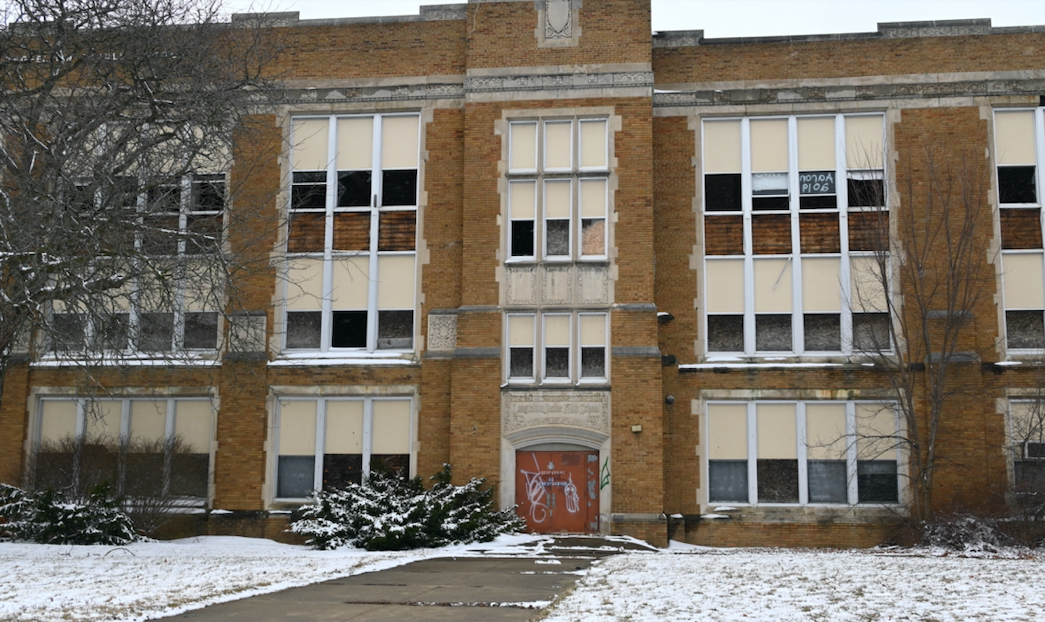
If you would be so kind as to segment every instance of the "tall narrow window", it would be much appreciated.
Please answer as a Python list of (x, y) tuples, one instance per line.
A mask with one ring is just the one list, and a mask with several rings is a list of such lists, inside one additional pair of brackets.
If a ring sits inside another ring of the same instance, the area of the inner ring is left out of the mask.
[(420, 127), (416, 113), (355, 116), (306, 117), (293, 119), (291, 131), (293, 176), (289, 223), (285, 333), (286, 350), (347, 351), (412, 350), (415, 330), (417, 209)]
[(1045, 348), (1045, 249), (1043, 245), (1040, 188), (1043, 182), (1041, 160), (1045, 151), (1045, 125), (1042, 108), (1030, 110), (999, 110), (995, 112), (995, 155), (1001, 232), (1006, 344), (1009, 350), (1024, 350), (1039, 351)]
[(509, 224), (506, 233), (510, 259), (559, 261), (604, 260), (607, 255), (607, 228), (609, 196), (608, 120), (579, 118), (514, 121), (510, 123), (508, 175)]

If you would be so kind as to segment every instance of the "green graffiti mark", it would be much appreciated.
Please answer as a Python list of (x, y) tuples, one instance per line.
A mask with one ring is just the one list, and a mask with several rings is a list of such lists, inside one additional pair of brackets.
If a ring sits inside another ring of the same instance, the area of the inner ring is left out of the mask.
[(600, 490), (604, 489), (608, 485), (610, 481), (609, 458), (607, 457), (601, 469)]

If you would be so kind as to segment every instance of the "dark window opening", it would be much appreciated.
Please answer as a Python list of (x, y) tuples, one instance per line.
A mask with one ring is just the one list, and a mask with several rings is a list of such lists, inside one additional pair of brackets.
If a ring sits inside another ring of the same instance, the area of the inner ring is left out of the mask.
[(511, 257), (532, 257), (535, 255), (534, 250), (534, 221), (530, 220), (513, 220), (511, 223)]
[(181, 496), (206, 497), (208, 493), (209, 454), (177, 454), (171, 455), (170, 490), (172, 494)]
[(371, 206), (371, 191), (372, 171), (338, 171), (337, 206), (342, 207)]
[(756, 211), (767, 211), (771, 210), (782, 211), (787, 211), (790, 207), (788, 196), (754, 196), (752, 199), (752, 209)]
[(1037, 202), (1035, 166), (1006, 166), (997, 168), (998, 175), (999, 201), (1003, 204), (1026, 203), (1033, 203)]
[(119, 313), (95, 319), (93, 339), (96, 348), (104, 350), (126, 350), (129, 344), (129, 313)]
[(139, 316), (138, 339), (138, 349), (147, 352), (159, 352), (171, 350), (174, 331), (174, 318), (172, 313), (143, 313)]
[(183, 342), (186, 349), (208, 349), (212, 350), (217, 347), (218, 335), (218, 314), (214, 312), (191, 312), (185, 314)]
[(885, 460), (859, 460), (857, 464), (857, 480), (859, 503), (897, 503), (899, 498), (898, 494), (897, 465), (895, 461)]
[(192, 211), (220, 211), (224, 209), (226, 193), (225, 178), (224, 174), (210, 174), (208, 175), (196, 175), (193, 180), (192, 187)]
[(331, 347), (340, 348), (365, 348), (367, 335), (367, 311), (333, 311)]
[(741, 211), (742, 207), (741, 188), (741, 174), (718, 174), (705, 176), (705, 211)]
[(51, 327), (52, 349), (57, 352), (66, 351), (78, 351), (84, 349), (85, 343), (85, 323), (86, 319), (83, 315), (72, 313), (57, 313), (52, 315)]
[(382, 171), (382, 206), (412, 206), (417, 204), (417, 169)]
[(360, 484), (362, 480), (362, 474), (363, 458), (362, 454), (323, 454), (323, 479), (322, 486), (323, 490), (341, 489), (350, 484)]
[(326, 172), (294, 172), (293, 177), (291, 204), (291, 209), (324, 209), (326, 205)]
[(847, 178), (848, 198), (848, 203), (849, 207), (879, 207), (884, 206), (884, 187), (882, 179), (863, 179)]
[(891, 349), (889, 313), (853, 313), (853, 346), (854, 350), (866, 352), (886, 351)]

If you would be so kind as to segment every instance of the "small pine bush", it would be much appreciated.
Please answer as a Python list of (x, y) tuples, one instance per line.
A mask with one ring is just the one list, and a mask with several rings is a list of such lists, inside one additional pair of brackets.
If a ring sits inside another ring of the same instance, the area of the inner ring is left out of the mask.
[(432, 478), (434, 486), (426, 491), (420, 477), (409, 479), (375, 469), (362, 484), (349, 484), (345, 489), (314, 492), (314, 503), (301, 508), (301, 518), (291, 525), (290, 531), (308, 537), (307, 544), (318, 549), (332, 549), (344, 546), (354, 546), (371, 550), (400, 550), (493, 540), (497, 535), (522, 530), (524, 525), (511, 508), (500, 512), (492, 510), (492, 490), (485, 486), (485, 480), (473, 478), (463, 486), (451, 485), (450, 465), (444, 465), (443, 471)]
[(122, 545), (139, 539), (132, 522), (120, 509), (119, 501), (110, 497), (110, 486), (106, 483), (94, 487), (85, 503), (65, 503), (61, 494), (52, 489), (35, 492), (27, 492), (15, 487), (0, 484), (0, 517), (7, 521), (0, 525), (0, 537), (18, 540), (25, 540), (43, 544)]

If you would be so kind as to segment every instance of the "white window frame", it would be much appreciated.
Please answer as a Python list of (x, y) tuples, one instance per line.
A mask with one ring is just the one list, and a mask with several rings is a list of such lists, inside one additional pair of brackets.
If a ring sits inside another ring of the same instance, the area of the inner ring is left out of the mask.
[[(512, 127), (519, 126), (536, 125), (536, 168), (518, 167), (511, 160), (511, 145), (508, 150), (509, 158), (507, 174), (508, 183), (524, 182), (535, 182), (534, 255), (512, 256), (511, 212), (509, 207), (505, 237), (506, 263), (530, 263), (534, 262), (559, 263), (582, 262), (604, 262), (608, 260), (609, 231), (610, 176), (611, 161), (610, 140), (611, 130), (608, 116), (578, 115), (566, 117), (546, 117), (513, 119), (509, 123), (509, 129), (505, 140), (511, 141)], [(571, 182), (568, 251), (567, 255), (549, 255), (547, 247), (546, 183), (562, 180)], [(606, 184), (603, 217), (604, 225), (602, 254), (583, 255), (581, 201), (580, 189), (583, 180), (604, 180)], [(581, 167), (581, 126), (587, 122), (605, 123), (606, 129), (604, 136), (607, 162), (605, 166)], [(555, 168), (545, 166), (547, 155), (546, 125), (570, 123), (570, 134), (571, 166)]]
[[(1037, 201), (1030, 203), (1001, 203), (999, 184), (997, 180), (998, 170), (1003, 167), (998, 164), (1000, 147), (995, 143), (992, 153), (994, 157), (994, 185), (998, 192), (995, 196), (1000, 210), (1037, 208), (1039, 212), (1039, 225), (1042, 229), (1042, 235), (1045, 236), (1045, 210), (1041, 209), (1045, 200), (1045, 107), (1033, 108), (999, 108), (994, 110), (993, 120), (1000, 114), (1018, 112), (1029, 112), (1033, 114), (1034, 123), (1035, 163), (1035, 177)], [(1029, 308), (1007, 305), (1006, 276), (1009, 272), (1005, 265), (1005, 258), (1018, 255), (1031, 255), (1038, 256), (1045, 266), (1045, 249), (1003, 249), (1001, 250), (1002, 260), (1002, 294), (1003, 308), (1002, 319), (1003, 325), (1001, 329), (1007, 353), (1015, 355), (1041, 355), (1045, 348), (1016, 348), (1008, 345), (1008, 312), (1039, 311), (1045, 318), (1045, 308)]]
[[(603, 310), (550, 310), (542, 313), (538, 312), (511, 311), (504, 314), (503, 343), (503, 381), (509, 385), (570, 386), (593, 385), (605, 385), (609, 382), (610, 372), (610, 314)], [(545, 368), (546, 356), (545, 324), (547, 318), (553, 316), (569, 318), (569, 377), (547, 377)], [(521, 377), (511, 376), (510, 317), (532, 317), (535, 328), (533, 352), (533, 375), (529, 377)], [(604, 377), (582, 377), (582, 347), (600, 347), (598, 346), (582, 346), (581, 321), (582, 316), (601, 316), (605, 323), (605, 342), (602, 347), (604, 352)]]
[[(120, 425), (119, 442), (124, 443), (130, 441), (132, 406), (132, 401), (166, 402), (166, 416), (164, 424), (164, 440), (169, 443), (176, 435), (177, 402), (206, 402), (212, 406), (209, 424), (209, 441), (206, 453), (208, 457), (208, 495), (204, 497), (187, 496), (182, 498), (186, 505), (203, 505), (209, 497), (214, 468), (213, 449), (216, 411), (213, 406), (213, 400), (208, 397), (162, 397), (138, 396), (96, 398), (46, 396), (38, 397), (36, 422), (32, 429), (32, 447), (37, 448), (41, 442), (44, 408), (45, 402), (76, 402), (76, 412), (75, 437), (82, 440), (87, 430), (86, 417), (89, 409), (88, 404), (106, 402), (120, 404)], [(170, 485), (169, 477), (165, 476), (164, 490)]]
[[(881, 455), (895, 455), (897, 474), (897, 503), (860, 502), (858, 487), (857, 417), (856, 404), (864, 403), (887, 407), (891, 402), (868, 400), (838, 401), (768, 400), (741, 401), (735, 400), (708, 400), (705, 404), (701, 431), (705, 440), (702, 463), (708, 484), (707, 498), (710, 505), (736, 505), (774, 507), (822, 506), (829, 507), (901, 507), (904, 501), (903, 479), (905, 466), (902, 449), (898, 447)], [(757, 408), (759, 404), (775, 404), (795, 406), (796, 451), (798, 467), (799, 499), (798, 503), (767, 503), (758, 501), (758, 486), (757, 473), (758, 449)], [(809, 502), (806, 413), (806, 405), (845, 405), (846, 428), (845, 447), (846, 455), (847, 503)], [(710, 445), (711, 441), (709, 405), (742, 405), (746, 407), (747, 474), (748, 496), (747, 502), (714, 500), (710, 498)], [(896, 435), (902, 435), (902, 424), (898, 407), (893, 405)]]
[[(700, 218), (742, 216), (744, 255), (704, 256), (704, 266), (716, 261), (744, 261), (744, 303), (743, 322), (744, 350), (710, 350), (709, 329), (709, 315), (740, 315), (735, 313), (708, 313), (706, 301), (702, 321), (705, 356), (769, 356), (848, 356), (862, 351), (854, 347), (853, 315), (859, 312), (853, 308), (850, 262), (853, 257), (878, 256), (875, 252), (849, 250), (848, 218), (850, 213), (866, 211), (881, 211), (888, 214), (888, 175), (882, 170), (885, 207), (877, 208), (849, 207), (848, 180), (851, 173), (865, 175), (880, 169), (848, 168), (846, 164), (845, 118), (877, 117), (882, 120), (883, 146), (887, 145), (884, 113), (876, 112), (754, 117), (740, 117), (704, 118), (701, 127), (701, 161), (705, 161), (707, 150), (716, 146), (708, 144), (704, 130), (709, 123), (736, 121), (741, 122), (741, 211), (709, 211), (706, 207), (707, 194), (705, 183), (708, 173), (701, 170), (701, 195), (705, 203)], [(841, 294), (840, 328), (840, 351), (805, 351), (802, 267), (803, 259), (838, 258)], [(752, 181), (750, 122), (763, 120), (786, 120), (788, 124), (788, 180), (789, 208), (785, 210), (753, 210), (752, 205)], [(798, 152), (798, 120), (818, 118), (834, 118), (835, 152), (835, 193), (838, 202), (835, 208), (800, 208)], [(758, 350), (756, 346), (756, 320), (758, 315), (779, 315), (772, 313), (755, 313), (754, 267), (756, 260), (786, 260), (791, 273), (791, 322), (792, 348), (788, 350)], [(839, 253), (803, 253), (801, 247), (800, 214), (838, 213), (840, 246)], [(791, 227), (791, 254), (755, 254), (753, 250), (752, 218), (764, 214), (789, 214)], [(701, 300), (708, 301), (707, 281), (704, 277), (700, 287)], [(888, 288), (885, 295), (891, 298), (892, 280), (886, 279)], [(889, 315), (889, 309), (880, 312)]]
[(415, 402), (411, 396), (358, 397), (354, 396), (320, 397), (294, 396), (283, 396), (276, 400), (276, 412), (273, 437), (275, 441), (272, 453), (272, 493), (274, 502), (300, 502), (307, 501), (309, 497), (279, 497), (278, 492), (280, 435), (282, 411), (280, 404), (284, 402), (316, 402), (315, 451), (313, 490), (321, 490), (323, 480), (323, 458), (325, 453), (326, 407), (329, 402), (363, 402), (362, 475), (363, 479), (369, 477), (372, 452), (374, 415), (373, 408), (375, 402), (384, 401), (409, 402), (411, 412), (408, 436), (410, 463), (409, 477), (414, 477), (416, 473), (416, 457), (413, 449), (416, 432)]
[[(220, 348), (223, 325), (222, 313), (218, 310), (206, 311), (190, 311), (186, 309), (186, 276), (176, 279), (173, 290), (173, 309), (157, 312), (171, 317), (172, 327), (171, 345), (166, 349), (156, 350), (139, 348), (142, 315), (149, 312), (142, 310), (140, 302), (140, 289), (132, 282), (128, 292), (127, 322), (125, 326), (127, 342), (126, 347), (115, 351), (122, 354), (146, 357), (164, 357), (173, 352), (184, 353), (214, 353)], [(194, 200), (195, 183), (203, 183), (204, 178), (219, 177), (227, 203), (228, 177), (226, 173), (200, 173), (182, 177), (177, 184), (179, 195), (177, 216), (179, 232), (187, 232), (189, 217), (199, 215), (222, 215), (222, 233), (227, 225), (227, 210), (196, 210)], [(184, 334), (187, 316), (195, 313), (216, 315), (215, 347), (186, 347)], [(95, 336), (101, 330), (89, 315), (67, 311), (57, 311), (52, 307), (49, 313), (52, 322), (56, 316), (80, 315), (86, 344), (94, 343)], [(84, 352), (84, 349), (57, 349), (53, 339), (47, 345), (45, 358), (67, 358)], [(176, 257), (185, 262), (192, 262), (206, 257), (206, 255), (187, 252), (188, 240), (182, 238), (177, 241)], [(134, 199), (140, 213), (145, 213), (148, 197), (148, 193), (141, 193)], [(134, 240), (135, 249), (141, 252), (143, 243), (141, 230)], [(136, 222), (144, 225), (144, 215), (139, 215)], [(114, 317), (120, 313), (113, 312), (109, 317)], [(221, 245), (225, 240), (218, 240)]]
[[(290, 348), (287, 344), (287, 329), (290, 314), (310, 311), (283, 308), (284, 329), (281, 341), (281, 351), (285, 354), (297, 354), (334, 353), (346, 356), (372, 355), (376, 353), (414, 353), (418, 346), (419, 317), (417, 299), (418, 284), (417, 237), (415, 233), (414, 251), (379, 251), (380, 215), (391, 212), (406, 211), (415, 212), (416, 223), (420, 224), (420, 199), (423, 161), (419, 152), (417, 163), (417, 185), (414, 205), (383, 206), (382, 172), (388, 170), (411, 170), (393, 167), (387, 168), (381, 167), (383, 118), (414, 117), (418, 122), (418, 146), (422, 146), (423, 122), (420, 114), (414, 111), (384, 113), (313, 115), (296, 115), (292, 118), (290, 134), (291, 144), (296, 144), (293, 132), (293, 121), (313, 119), (327, 119), (328, 128), (326, 181), (324, 245), (323, 252), (286, 252), (288, 262), (294, 259), (321, 259), (323, 264), (321, 309), (313, 311), (322, 314), (319, 348)], [(366, 343), (364, 347), (336, 347), (332, 345), (333, 334), (334, 260), (368, 257), (368, 281)], [(405, 311), (409, 309), (378, 309), (380, 257), (407, 256), (413, 257), (414, 269), (414, 289), (410, 292), (412, 320), (411, 348), (379, 348), (379, 311)], [(369, 207), (337, 207), (338, 170), (337, 165), (338, 135), (338, 120), (368, 118), (373, 119), (371, 166), (371, 195)], [(334, 215), (340, 213), (370, 213), (369, 251), (334, 250)], [(321, 213), (318, 209), (292, 209), (292, 192), (287, 192), (287, 212), (291, 215), (302, 213)], [(294, 285), (283, 278), (283, 300), (295, 297)], [(292, 155), (290, 156), (291, 186), (294, 172), (318, 172), (313, 169), (295, 170)]]

